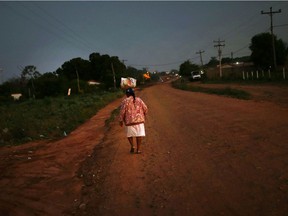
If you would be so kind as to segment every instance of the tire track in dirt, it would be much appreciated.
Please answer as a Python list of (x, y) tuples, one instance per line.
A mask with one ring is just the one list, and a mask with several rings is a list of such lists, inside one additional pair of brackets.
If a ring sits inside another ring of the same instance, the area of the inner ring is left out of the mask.
[(287, 210), (288, 177), (286, 173), (288, 162), (287, 158), (288, 148), (286, 144), (288, 123), (287, 109), (271, 103), (248, 101), (190, 92), (173, 89), (168, 85), (164, 84), (150, 87), (140, 92), (136, 92), (148, 105), (149, 111), (146, 127), (147, 133), (142, 155), (129, 154), (129, 146), (122, 128), (118, 127), (117, 122), (112, 123), (110, 131), (107, 135), (102, 148), (95, 156), (95, 161), (102, 161), (105, 157), (108, 164), (105, 168), (105, 177), (101, 183), (87, 189), (86, 193), (85, 208), (79, 211), (78, 215), (244, 215), (285, 215)]
[[(168, 84), (159, 84), (136, 92), (147, 104), (149, 108), (146, 130), (147, 135), (143, 144), (143, 155), (129, 154), (130, 147), (123, 131), (116, 120), (110, 123), (109, 131), (104, 126), (112, 111), (120, 105), (120, 100), (113, 102), (63, 140), (48, 143), (43, 142), (8, 148), (1, 148), (0, 214), (17, 216), (22, 215), (153, 215), (238, 215), (242, 216), (267, 215), (284, 216), (288, 211), (288, 177), (287, 173), (288, 163), (288, 147), (286, 142), (288, 137), (287, 88), (281, 90), (281, 97), (270, 102), (255, 99), (247, 101), (174, 89)], [(274, 92), (270, 88), (263, 91)]]
[(0, 197), (0, 215), (26, 216), (37, 215), (71, 215), (75, 206), (80, 206), (79, 197), (81, 189), (83, 185), (83, 181), (77, 172), (83, 161), (91, 155), (96, 145), (103, 139), (106, 129), (105, 124), (105, 120), (109, 118), (112, 111), (118, 107), (121, 100), (120, 98), (99, 111), (97, 114), (66, 137), (60, 140), (48, 142), (35, 142), (13, 147), (1, 147), (0, 156), (1, 160), (0, 165), (1, 170), (0, 177), (0, 186), (1, 190)]

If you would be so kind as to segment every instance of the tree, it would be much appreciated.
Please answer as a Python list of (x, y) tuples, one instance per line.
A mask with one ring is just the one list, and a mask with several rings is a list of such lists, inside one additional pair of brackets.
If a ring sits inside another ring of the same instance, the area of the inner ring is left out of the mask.
[(118, 57), (114, 56), (110, 57), (109, 55), (101, 55), (98, 53), (94, 53), (90, 54), (89, 59), (91, 64), (92, 72), (92, 78), (96, 80), (103, 83), (108, 88), (113, 87), (114, 85), (114, 78), (118, 86), (119, 84), (120, 86), (120, 78), (125, 75), (126, 67), (119, 59)]
[(11, 94), (14, 93), (22, 93), (23, 91), (23, 86), (22, 79), (20, 78), (12, 78), (8, 80), (7, 81), (0, 85), (0, 94), (1, 96), (10, 97)]
[[(251, 40), (251, 44), (249, 47), (252, 52), (251, 57), (251, 59), (256, 67), (266, 69), (273, 67), (274, 63), (273, 62), (274, 60), (272, 47), (271, 43), (272, 39), (272, 35), (269, 33), (262, 33), (254, 36)], [(277, 38), (278, 37), (274, 36), (275, 41), (275, 45), (276, 61), (277, 65), (284, 65), (286, 59), (287, 53), (287, 46), (281, 39), (277, 39)]]
[(89, 60), (91, 64), (92, 73), (92, 77), (90, 77), (94, 80), (100, 81), (102, 78), (101, 72), (102, 70), (101, 55), (98, 53), (93, 53), (89, 55)]
[(36, 81), (35, 85), (37, 90), (36, 92), (37, 98), (42, 98), (48, 96), (57, 96), (61, 91), (61, 81), (55, 73), (47, 72), (49, 73), (45, 73), (41, 76), (36, 79)]
[(232, 60), (233, 62), (232, 58), (228, 57), (224, 57), (226, 58), (222, 58), (221, 63), (224, 64), (229, 64), (233, 63)]
[(211, 67), (217, 66), (219, 62), (216, 57), (211, 57), (210, 61), (208, 62), (206, 66)]
[(42, 75), (38, 72), (36, 67), (32, 65), (28, 65), (30, 66), (26, 66), (22, 71), (21, 76), (21, 78), (28, 80), (27, 79), (29, 80), (33, 78), (34, 79)]
[(57, 73), (61, 78), (61, 76), (65, 76), (68, 80), (73, 80), (78, 78), (84, 80), (89, 80), (91, 77), (91, 67), (90, 62), (79, 57), (78, 57), (65, 62), (62, 65), (60, 69), (59, 67), (56, 71), (56, 75)]
[[(29, 95), (30, 98), (31, 96), (32, 93), (32, 97), (35, 98), (35, 89), (34, 80), (42, 75), (37, 71), (36, 67), (32, 65), (27, 65), (23, 70), (21, 74), (21, 78), (25, 83), (26, 81), (29, 83), (27, 83)], [(29, 87), (31, 84), (32, 92), (31, 91), (30, 87)]]
[(190, 76), (192, 71), (198, 71), (200, 69), (198, 65), (194, 64), (193, 64), (188, 60), (186, 61), (180, 65), (180, 67), (179, 74), (183, 76)]
[[(77, 79), (78, 85), (78, 91), (81, 91), (79, 86), (81, 81), (95, 80), (101, 82), (103, 87), (108, 88), (113, 87), (118, 82), (120, 86), (120, 77), (125, 73), (126, 67), (116, 56), (111, 57), (108, 55), (101, 55), (98, 53), (93, 53), (89, 55), (89, 60), (85, 60), (81, 58), (75, 58), (65, 62), (61, 67), (56, 70), (56, 74), (58, 74), (60, 78), (67, 78), (70, 82)], [(114, 79), (116, 82), (115, 84)]]
[(113, 55), (110, 59), (111, 63), (111, 68), (113, 64), (113, 68), (112, 69), (114, 70), (113, 75), (116, 80), (117, 84), (117, 86), (120, 86), (120, 82), (121, 76), (122, 78), (125, 73), (126, 69), (126, 67), (123, 63), (123, 62), (120, 61), (118, 57), (114, 56)]

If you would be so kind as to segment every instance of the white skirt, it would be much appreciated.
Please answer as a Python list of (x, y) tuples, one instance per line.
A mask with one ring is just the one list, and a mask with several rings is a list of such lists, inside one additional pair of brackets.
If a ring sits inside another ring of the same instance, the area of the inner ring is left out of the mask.
[(126, 131), (127, 137), (141, 137), (145, 136), (145, 128), (144, 123), (140, 123), (142, 124), (138, 124), (124, 127), (126, 128)]

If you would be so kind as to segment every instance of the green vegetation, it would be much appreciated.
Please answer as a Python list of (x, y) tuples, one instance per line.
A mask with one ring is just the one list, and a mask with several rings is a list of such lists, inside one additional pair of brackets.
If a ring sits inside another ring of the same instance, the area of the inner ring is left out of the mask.
[(278, 64), (279, 65), (285, 65), (285, 60), (286, 62), (288, 52), (288, 48), (284, 41), (280, 39), (277, 39), (277, 36), (273, 36), (275, 37), (275, 61), (275, 66), (274, 64), (273, 49), (271, 46), (272, 36), (270, 33), (264, 32), (266, 33), (261, 33), (256, 35), (252, 37), (251, 41), (251, 45), (249, 47), (252, 52), (251, 55), (251, 59), (256, 67), (258, 68), (267, 69), (271, 68), (276, 69)]
[[(105, 105), (121, 95), (122, 93), (116, 90), (120, 85), (121, 77), (132, 77), (137, 79), (137, 86), (151, 84), (158, 81), (161, 73), (150, 73), (151, 78), (146, 80), (143, 75), (149, 71), (145, 67), (141, 70), (125, 65), (117, 56), (101, 55), (100, 53), (94, 52), (89, 55), (89, 59), (83, 59), (79, 57), (74, 58), (63, 63), (56, 71), (43, 73), (37, 71), (36, 65), (28, 65), (22, 69), (21, 78), (13, 78), (0, 85), (0, 145), (12, 145), (19, 144), (34, 140), (43, 139), (57, 139), (69, 133), (93, 115), (101, 108)], [(179, 75), (187, 77), (191, 76), (191, 71), (199, 71), (200, 69), (204, 71), (202, 78), (205, 83), (212, 82), (243, 82), (253, 84), (264, 82), (282, 82), (287, 85), (287, 79), (283, 68), (287, 66), (287, 57), (288, 51), (287, 44), (280, 39), (275, 38), (275, 49), (279, 68), (273, 68), (273, 58), (270, 44), (271, 38), (270, 34), (263, 33), (257, 35), (252, 38), (250, 48), (252, 52), (251, 56), (247, 56), (238, 58), (223, 58), (222, 63), (232, 64), (236, 61), (242, 62), (242, 66), (223, 69), (223, 77), (219, 78), (219, 73), (216, 67), (219, 63), (216, 57), (212, 57), (210, 62), (206, 65), (197, 65), (188, 60), (182, 63), (179, 67)], [(172, 84), (176, 88), (197, 92), (221, 95), (241, 99), (250, 99), (250, 94), (242, 90), (229, 88), (210, 88), (194, 85), (186, 79), (182, 78)], [(19, 101), (14, 101), (12, 97), (14, 93), (21, 94)], [(110, 119), (106, 121), (107, 125), (114, 118), (117, 113), (117, 108), (112, 114)], [(244, 63), (252, 62), (255, 63), (247, 68), (244, 68)], [(73, 92), (71, 97), (66, 96), (69, 88)], [(89, 85), (91, 80), (97, 85)], [(251, 70), (244, 73), (244, 69)], [(177, 73), (178, 71), (172, 71), (170, 73)]]
[(105, 124), (107, 127), (110, 123), (111, 122), (115, 120), (115, 118), (119, 115), (120, 109), (120, 105), (118, 108), (113, 110), (111, 113), (110, 117), (109, 118), (105, 120)]
[(231, 87), (219, 88), (210, 88), (198, 86), (193, 85), (193, 83), (186, 81), (184, 79), (181, 79), (174, 81), (172, 84), (173, 87), (184, 90), (196, 92), (201, 92), (205, 93), (212, 94), (220, 95), (234, 98), (247, 100), (250, 98), (250, 94), (247, 92), (242, 90), (230, 88)]
[(96, 94), (82, 94), (71, 96), (48, 98), (33, 100), (29, 100), (22, 102), (8, 103), (0, 105), (0, 116), (1, 120), (0, 125), (0, 145), (16, 145), (35, 140), (44, 139), (57, 139), (62, 137), (69, 133), (94, 115), (103, 107), (115, 99), (124, 96), (122, 91), (107, 92), (103, 91), (99, 92)]

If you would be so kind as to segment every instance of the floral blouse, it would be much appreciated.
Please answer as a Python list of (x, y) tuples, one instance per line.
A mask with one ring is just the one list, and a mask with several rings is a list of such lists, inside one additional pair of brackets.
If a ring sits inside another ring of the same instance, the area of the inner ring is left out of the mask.
[(139, 97), (135, 97), (135, 103), (133, 96), (130, 96), (122, 101), (120, 110), (119, 119), (120, 122), (124, 122), (126, 126), (143, 123), (145, 122), (145, 115), (147, 114), (148, 110), (147, 106), (146, 105)]

